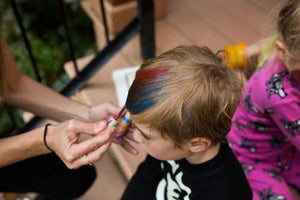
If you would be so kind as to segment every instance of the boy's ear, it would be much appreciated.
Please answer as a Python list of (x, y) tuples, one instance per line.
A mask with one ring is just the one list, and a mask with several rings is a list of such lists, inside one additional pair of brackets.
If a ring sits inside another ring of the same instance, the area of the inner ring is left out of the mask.
[(285, 46), (281, 41), (277, 40), (275, 42), (275, 46), (277, 54), (280, 59), (284, 61), (285, 60), (286, 48)]
[(188, 144), (189, 146), (189, 150), (194, 153), (197, 153), (203, 151), (207, 149), (211, 146), (211, 141), (209, 139), (205, 138), (194, 138), (190, 140)]

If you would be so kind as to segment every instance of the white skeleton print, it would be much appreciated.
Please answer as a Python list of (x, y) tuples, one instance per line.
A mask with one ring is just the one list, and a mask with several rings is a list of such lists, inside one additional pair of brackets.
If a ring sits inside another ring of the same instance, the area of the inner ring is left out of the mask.
[(183, 184), (182, 180), (183, 172), (179, 170), (179, 164), (178, 164), (174, 161), (168, 161), (163, 163), (162, 162), (161, 167), (164, 172), (166, 170), (167, 172), (165, 176), (160, 182), (158, 185), (156, 192), (156, 199), (159, 200), (190, 200), (189, 196), (191, 193), (191, 189), (185, 185)]

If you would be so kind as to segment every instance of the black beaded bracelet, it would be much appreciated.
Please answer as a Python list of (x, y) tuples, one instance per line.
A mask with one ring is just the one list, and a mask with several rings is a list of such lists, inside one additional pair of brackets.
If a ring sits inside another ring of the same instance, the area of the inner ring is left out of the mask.
[(48, 127), (48, 126), (52, 125), (49, 123), (47, 125), (46, 123), (44, 130), (44, 134), (43, 141), (45, 146), (52, 152), (54, 152), (48, 145), (46, 141), (46, 139)]

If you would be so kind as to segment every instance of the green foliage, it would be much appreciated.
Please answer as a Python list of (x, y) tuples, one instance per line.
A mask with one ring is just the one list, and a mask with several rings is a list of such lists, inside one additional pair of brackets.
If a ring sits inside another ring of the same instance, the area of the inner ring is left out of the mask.
[[(17, 4), (20, 11), (25, 28), (32, 47), (34, 56), (39, 70), (44, 83), (57, 89), (61, 89), (68, 79), (64, 74), (63, 64), (69, 60), (71, 60), (65, 31), (59, 5), (57, 0), (44, 1), (38, 0), (16, 0)], [(82, 10), (77, 0), (69, 1), (65, 5), (65, 11), (71, 33), (75, 54), (77, 58), (94, 53), (96, 49), (92, 24), (90, 20)], [(2, 13), (2, 32), (8, 43), (14, 56), (18, 67), (26, 74), (31, 77), (36, 78), (32, 69), (32, 65), (27, 51), (24, 44), (21, 33), (16, 20), (9, 0), (0, 0), (0, 9)], [(4, 111), (4, 107), (0, 105), (0, 127), (9, 130), (14, 125), (9, 120), (7, 113)], [(15, 115), (20, 118), (22, 113), (18, 110), (14, 110)], [(0, 129), (0, 133), (5, 131)]]
[(0, 104), (0, 110), (1, 114), (0, 121), (0, 131), (1, 135), (7, 134), (7, 132), (12, 131), (13, 125), (14, 125), (8, 114), (8, 111), (4, 108), (4, 104), (2, 104), (4, 103)]

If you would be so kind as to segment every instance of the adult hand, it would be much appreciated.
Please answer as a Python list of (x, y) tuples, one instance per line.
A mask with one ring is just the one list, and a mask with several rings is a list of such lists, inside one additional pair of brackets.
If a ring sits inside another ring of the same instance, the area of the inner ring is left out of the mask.
[[(107, 128), (107, 122), (105, 121), (90, 123), (83, 122), (76, 120), (70, 120), (56, 125), (52, 125), (48, 127), (48, 132), (46, 140), (49, 147), (54, 150), (57, 155), (58, 155), (68, 168), (73, 169), (79, 168), (81, 166), (93, 163), (101, 159), (110, 146), (113, 140), (114, 136), (113, 131), (114, 133), (115, 128), (111, 127)], [(81, 142), (78, 141), (81, 133), (89, 134), (95, 136)], [(103, 130), (106, 129), (103, 134), (96, 134)]]
[(120, 110), (120, 108), (113, 104), (108, 102), (92, 107), (89, 111), (89, 122), (94, 122), (104, 120), (109, 120), (109, 118), (118, 114)]

